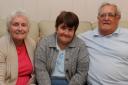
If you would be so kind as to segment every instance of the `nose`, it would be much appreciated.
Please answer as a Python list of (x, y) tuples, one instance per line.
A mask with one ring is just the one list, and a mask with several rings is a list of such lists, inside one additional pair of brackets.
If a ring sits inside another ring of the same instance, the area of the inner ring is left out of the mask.
[(107, 14), (105, 17), (105, 20), (108, 20), (109, 18), (109, 16)]
[(22, 30), (22, 25), (20, 24), (19, 23), (18, 30)]
[(69, 32), (69, 29), (65, 29), (64, 32), (66, 34), (70, 33)]

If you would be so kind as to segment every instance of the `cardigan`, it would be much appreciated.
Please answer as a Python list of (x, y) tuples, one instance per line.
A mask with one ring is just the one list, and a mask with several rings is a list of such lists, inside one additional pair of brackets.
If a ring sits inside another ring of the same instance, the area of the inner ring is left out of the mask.
[[(65, 49), (65, 54), (64, 69), (66, 79), (69, 81), (69, 85), (84, 85), (85, 82), (87, 78), (87, 74), (89, 65), (89, 60), (87, 48), (85, 44), (82, 40), (75, 36), (73, 40)], [(54, 34), (42, 39), (38, 44), (35, 53), (35, 68), (36, 78), (39, 85), (51, 85), (51, 79), (50, 79), (53, 72), (55, 68), (55, 62), (57, 58), (57, 56), (59, 52), (57, 49), (56, 44), (56, 34)]]
[[(15, 45), (10, 35), (11, 34), (6, 34), (6, 35), (0, 38), (0, 85), (15, 85), (18, 77), (18, 57)], [(24, 41), (27, 49), (28, 54), (32, 63), (33, 66), (33, 62), (34, 50), (36, 45), (34, 41), (30, 38), (28, 37), (26, 37)], [(34, 82), (34, 70), (33, 68), (33, 73), (31, 74), (31, 78), (29, 82), (28, 81), (28, 85), (33, 84)]]

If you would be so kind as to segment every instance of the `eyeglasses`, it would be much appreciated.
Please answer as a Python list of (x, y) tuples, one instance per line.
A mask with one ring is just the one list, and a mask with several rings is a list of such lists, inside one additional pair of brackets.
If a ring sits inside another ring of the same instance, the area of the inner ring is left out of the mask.
[(102, 13), (104, 14), (99, 14), (100, 19), (101, 18), (105, 18), (107, 16), (111, 18), (115, 17), (117, 14), (109, 13)]

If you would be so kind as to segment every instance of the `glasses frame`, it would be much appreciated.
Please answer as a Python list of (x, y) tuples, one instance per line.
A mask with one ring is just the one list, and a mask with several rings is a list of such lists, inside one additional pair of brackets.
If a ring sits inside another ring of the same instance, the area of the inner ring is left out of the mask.
[(104, 18), (108, 16), (109, 18), (113, 18), (117, 16), (117, 14), (115, 13), (103, 13), (98, 15), (100, 18)]

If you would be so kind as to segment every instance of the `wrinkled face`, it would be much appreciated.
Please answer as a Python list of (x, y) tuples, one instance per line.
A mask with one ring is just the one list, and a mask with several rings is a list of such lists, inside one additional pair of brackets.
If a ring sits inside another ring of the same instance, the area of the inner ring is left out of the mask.
[(8, 30), (12, 37), (14, 41), (21, 41), (25, 39), (29, 30), (28, 21), (26, 17), (22, 16), (17, 16), (13, 18), (10, 24), (10, 28), (9, 26)]
[(60, 43), (64, 45), (68, 45), (72, 40), (74, 37), (75, 33), (75, 29), (73, 28), (68, 27), (63, 24), (60, 24), (56, 30), (57, 35), (58, 43)]
[[(101, 32), (103, 32), (106, 33), (104, 32), (108, 33), (106, 32), (110, 33), (114, 32), (116, 29), (117, 28), (120, 17), (120, 15), (119, 17), (116, 13), (116, 8), (115, 7), (110, 5), (107, 5), (105, 6), (101, 9), (99, 16), (98, 14), (98, 18), (99, 30)], [(102, 34), (104, 33), (100, 33)]]

